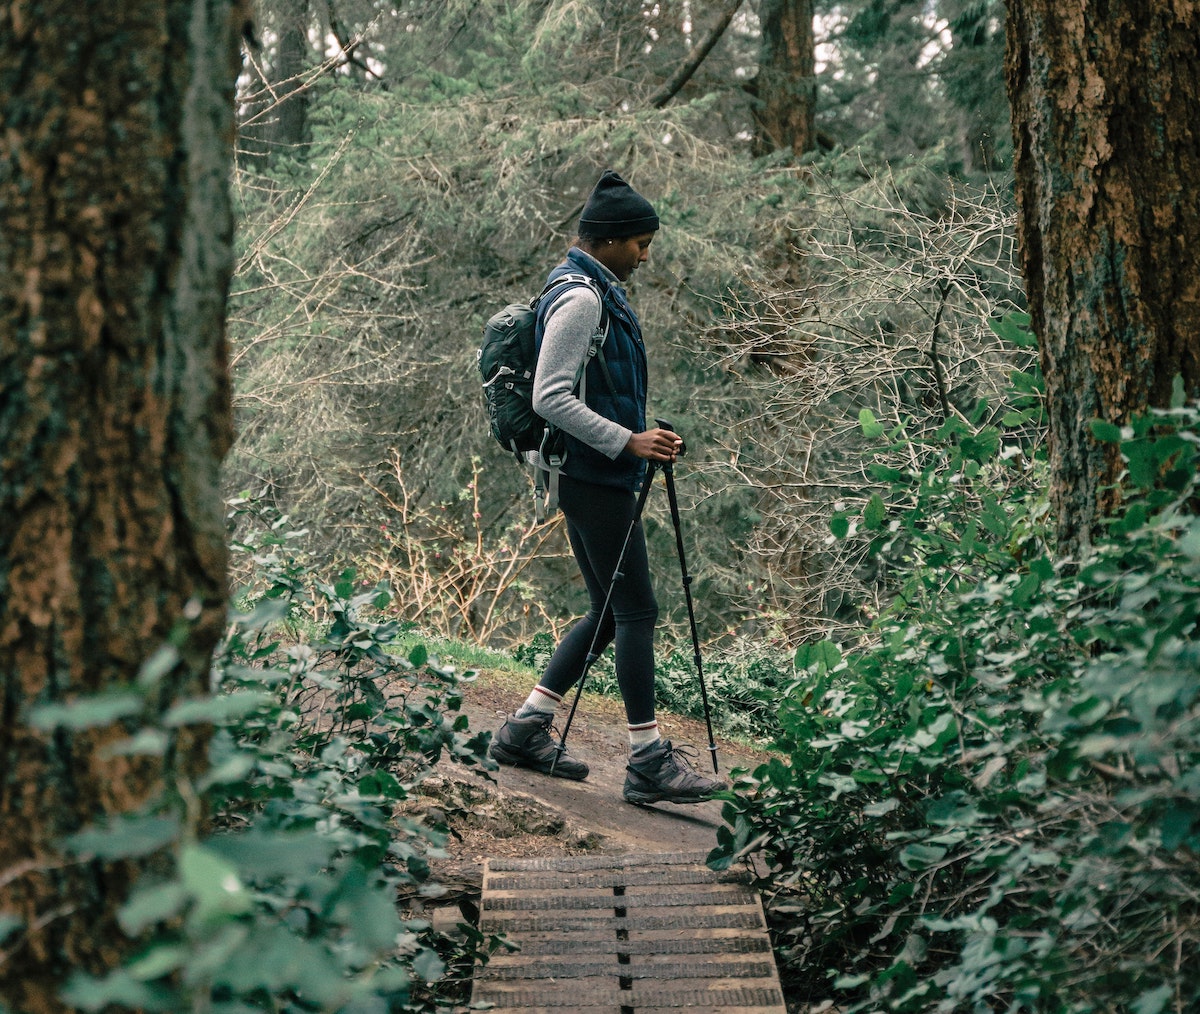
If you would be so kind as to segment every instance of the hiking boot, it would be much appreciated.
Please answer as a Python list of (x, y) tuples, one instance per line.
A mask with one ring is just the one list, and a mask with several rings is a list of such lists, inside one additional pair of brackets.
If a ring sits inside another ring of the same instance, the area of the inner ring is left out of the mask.
[(695, 755), (694, 749), (687, 747), (676, 748), (667, 740), (660, 740), (641, 756), (630, 756), (623, 793), (625, 801), (636, 804), (646, 804), (661, 801), (680, 803), (695, 803), (707, 800), (716, 792), (728, 788), (724, 780), (709, 778), (696, 772), (685, 752)]
[(564, 752), (559, 756), (557, 745), (550, 736), (552, 715), (534, 715), (523, 718), (509, 716), (493, 737), (489, 750), (490, 756), (499, 763), (526, 768), (573, 780), (584, 780), (589, 772), (588, 765)]

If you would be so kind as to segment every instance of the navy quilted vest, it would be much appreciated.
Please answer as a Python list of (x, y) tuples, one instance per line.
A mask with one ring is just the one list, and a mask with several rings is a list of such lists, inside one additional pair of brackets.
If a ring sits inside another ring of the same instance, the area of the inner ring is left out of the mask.
[[(604, 357), (616, 391), (613, 397), (599, 363), (594, 357), (588, 364), (586, 376), (586, 404), (595, 412), (637, 433), (646, 430), (647, 360), (639, 322), (622, 289), (606, 279), (597, 265), (577, 248), (571, 248), (565, 261), (550, 272), (547, 282), (567, 273), (583, 273), (594, 279), (603, 296), (610, 331), (603, 347)], [(566, 457), (562, 471), (574, 479), (633, 490), (641, 485), (646, 462), (624, 450), (615, 460), (565, 433)], [(539, 305), (537, 335), (539, 348), (546, 310), (553, 304), (553, 296)]]

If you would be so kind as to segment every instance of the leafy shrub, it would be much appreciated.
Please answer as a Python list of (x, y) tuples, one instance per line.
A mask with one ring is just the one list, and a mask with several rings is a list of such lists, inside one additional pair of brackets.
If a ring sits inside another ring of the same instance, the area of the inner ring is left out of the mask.
[[(399, 626), (395, 620), (368, 618), (389, 604), (384, 586), (364, 587), (349, 571), (334, 582), (319, 581), (289, 549), (296, 536), (288, 521), (244, 500), (234, 511), (257, 521), (234, 548), (256, 560), (256, 582), (244, 589), (213, 668), (215, 695), (177, 705), (157, 727), (141, 728), (122, 748), (131, 753), (163, 750), (172, 727), (211, 722), (211, 764), (204, 780), (113, 826), (88, 830), (69, 844), (81, 857), (163, 853), (162, 876), (139, 883), (118, 914), (124, 931), (146, 943), (134, 962), (100, 980), (78, 975), (65, 986), (65, 1000), (84, 1011), (135, 1008), (150, 1011), (433, 1011), (455, 1002), (452, 977), (499, 946), (464, 924), (465, 945), (435, 933), (427, 921), (402, 916), (398, 896), (438, 896), (428, 860), (439, 855), (445, 832), (405, 813), (402, 806), (443, 755), (465, 764), (485, 763), (486, 734), (470, 736), (453, 673), (438, 667), (417, 647), (404, 659), (388, 652)], [(170, 648), (148, 663), (138, 682), (139, 692), (152, 693), (156, 675), (169, 668)], [(48, 723), (79, 720), (62, 714), (41, 716)]]
[[(781, 652), (761, 649), (748, 643), (713, 651), (702, 650), (701, 662), (714, 730), (724, 734), (749, 739), (763, 739), (777, 732), (776, 703), (792, 681), (793, 673), (789, 658)], [(704, 715), (699, 676), (692, 644), (671, 651), (656, 667), (656, 688), (658, 704), (671, 712), (699, 719)]]
[[(739, 780), (710, 863), (719, 866), (760, 850), (780, 953), (796, 999), (838, 996), (841, 1009), (852, 1011), (1182, 1011), (1200, 995), (1200, 881), (1195, 862), (1200, 828), (1200, 523), (1194, 515), (1200, 414), (1180, 407), (1120, 430), (1097, 424), (1098, 437), (1121, 441), (1131, 492), (1124, 510), (1083, 561), (1057, 561), (1048, 547), (1046, 507), (1014, 470), (1039, 470), (998, 428), (949, 426), (936, 463), (918, 472), (875, 474), (891, 484), (860, 515), (834, 518), (839, 536), (866, 538), (897, 579), (900, 593), (874, 624), (871, 643), (845, 650), (827, 641), (797, 652), (797, 677), (780, 708), (782, 758)], [(863, 430), (899, 442), (903, 432), (885, 434), (865, 415)]]

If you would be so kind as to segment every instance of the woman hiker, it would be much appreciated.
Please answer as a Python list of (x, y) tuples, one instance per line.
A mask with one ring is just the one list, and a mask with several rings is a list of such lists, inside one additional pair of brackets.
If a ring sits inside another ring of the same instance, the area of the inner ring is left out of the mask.
[[(697, 772), (672, 744), (660, 736), (655, 714), (653, 639), (658, 610), (651, 582), (644, 533), (639, 523), (629, 534), (647, 462), (674, 463), (683, 440), (671, 430), (645, 427), (647, 362), (639, 321), (620, 286), (647, 257), (660, 222), (651, 204), (611, 169), (600, 177), (581, 212), (576, 243), (547, 280), (569, 272), (587, 275), (602, 294), (606, 315), (592, 285), (561, 285), (538, 306), (539, 355), (534, 387), (534, 410), (565, 435), (566, 451), (559, 477), (558, 497), (572, 550), (589, 594), (590, 608), (558, 645), (540, 681), (517, 712), (507, 718), (492, 740), (489, 753), (496, 761), (576, 780), (587, 778), (586, 763), (559, 750), (550, 732), (557, 708), (580, 677), (594, 637), (597, 654), (615, 640), (615, 669), (627, 716), (630, 750), (623, 796), (630, 803), (699, 803), (726, 786)], [(591, 357), (582, 386), (587, 401), (578, 396), (575, 379), (604, 316), (609, 322), (602, 363)], [(630, 537), (619, 581), (612, 578), (628, 533)], [(612, 583), (610, 610), (601, 614)], [(601, 370), (606, 363), (612, 386)]]

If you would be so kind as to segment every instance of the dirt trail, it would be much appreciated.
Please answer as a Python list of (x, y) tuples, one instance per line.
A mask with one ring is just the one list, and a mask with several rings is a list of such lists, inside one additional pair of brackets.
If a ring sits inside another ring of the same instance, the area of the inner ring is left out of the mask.
[[(450, 822), (455, 833), (447, 847), (460, 865), (480, 865), (488, 857), (575, 855), (590, 852), (616, 853), (627, 852), (663, 853), (706, 850), (715, 847), (717, 828), (721, 826), (721, 802), (681, 805), (666, 803), (643, 807), (626, 804), (621, 795), (629, 746), (620, 702), (585, 696), (572, 725), (568, 741), (569, 752), (590, 764), (590, 775), (578, 783), (508, 766), (492, 773), (493, 781), (455, 765), (446, 765), (443, 775), (427, 784), (431, 806), (452, 815), (456, 805), (466, 809), (466, 815)], [(484, 676), (464, 686), (464, 709), (472, 730), (496, 730), (507, 713), (520, 703), (511, 690), (499, 687)], [(697, 749), (697, 769), (707, 772), (712, 767), (704, 723), (662, 714), (658, 715), (664, 735), (677, 745), (688, 743)], [(718, 740), (717, 759), (723, 777), (732, 769), (753, 767), (763, 759), (763, 754)]]

